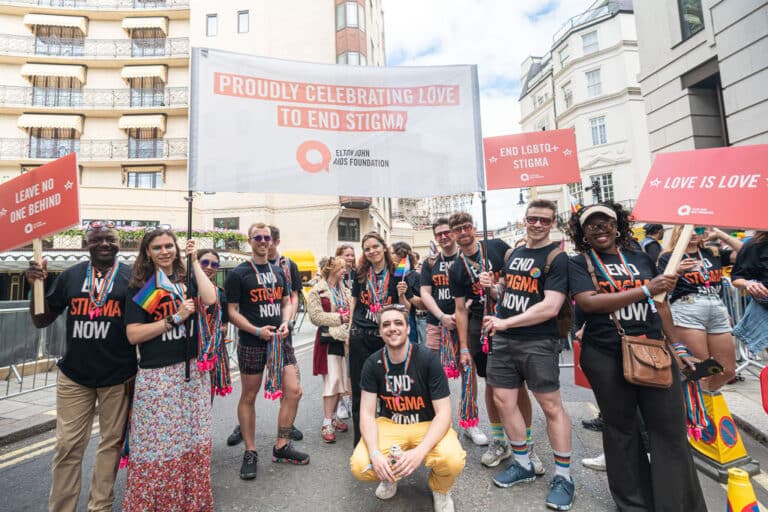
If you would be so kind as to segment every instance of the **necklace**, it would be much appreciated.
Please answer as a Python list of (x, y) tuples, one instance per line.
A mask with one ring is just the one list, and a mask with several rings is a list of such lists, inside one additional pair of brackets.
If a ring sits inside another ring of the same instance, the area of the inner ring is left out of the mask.
[(367, 288), (373, 299), (370, 303), (369, 310), (374, 314), (378, 313), (388, 297), (389, 293), (389, 284), (390, 278), (388, 268), (385, 266), (380, 280), (371, 265), (368, 271), (367, 278)]
[[(387, 347), (383, 347), (383, 360), (385, 372), (385, 379), (389, 384), (390, 380), (389, 379), (393, 364), (390, 359)], [(412, 346), (410, 342), (408, 342), (408, 347), (405, 358), (402, 376), (406, 376), (409, 368), (412, 356)], [(395, 403), (399, 405), (399, 401), (401, 390), (392, 380), (391, 385), (391, 391), (395, 399)]]
[[(631, 286), (620, 286), (618, 282), (609, 274), (605, 265), (599, 255), (594, 249), (590, 249), (590, 255), (592, 256), (593, 260), (603, 276), (607, 279), (611, 287), (616, 291), (623, 291), (633, 287)], [(616, 251), (622, 265), (631, 283), (632, 280), (632, 274), (629, 269), (628, 265), (624, 256), (620, 249), (617, 246)]]
[[(468, 275), (469, 275), (471, 284), (473, 285), (477, 283), (479, 278), (479, 274), (485, 271), (485, 259), (482, 246), (479, 241), (477, 244), (477, 250), (476, 254), (480, 254), (479, 268), (479, 272), (476, 271), (475, 267), (479, 262), (470, 261), (464, 253), (463, 250), (460, 254), (463, 264)], [(479, 302), (481, 303), (486, 302), (482, 288), (479, 292)]]
[[(108, 271), (106, 276), (102, 280), (102, 275), (101, 271), (95, 269), (91, 263), (88, 264), (86, 275), (86, 281), (88, 284), (88, 290), (91, 306), (89, 309), (89, 316), (92, 321), (96, 317), (101, 314), (101, 310), (107, 300), (108, 294), (112, 287), (116, 276), (119, 263), (116, 261), (112, 267)], [(99, 281), (101, 284), (99, 287)]]
[(345, 294), (340, 283), (335, 286), (328, 285), (333, 303), (337, 312), (343, 315), (348, 311), (348, 307)]
[(253, 269), (258, 283), (260, 286), (264, 288), (267, 294), (270, 304), (273, 304), (275, 299), (276, 293), (275, 286), (276, 280), (270, 264), (268, 262), (267, 264), (269, 268), (268, 274), (270, 277), (271, 287), (267, 287), (266, 282), (262, 278), (256, 266), (255, 260), (252, 257), (249, 262)]
[(289, 295), (291, 301), (292, 303), (291, 291), (292, 293), (292, 281), (290, 265), (290, 261), (287, 257), (279, 256), (278, 259), (279, 264), (283, 271), (285, 276), (285, 293)]
[(709, 289), (711, 285), (710, 276), (710, 272), (708, 268), (706, 268), (703, 255), (702, 256), (701, 250), (697, 248), (697, 252), (699, 260), (699, 267), (698, 271), (704, 281), (706, 288)]

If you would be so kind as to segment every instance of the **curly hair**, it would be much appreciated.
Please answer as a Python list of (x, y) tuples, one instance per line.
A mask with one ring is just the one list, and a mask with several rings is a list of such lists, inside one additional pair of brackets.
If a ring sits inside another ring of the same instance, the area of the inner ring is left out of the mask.
[(325, 258), (321, 266), (320, 271), (321, 276), (326, 280), (329, 278), (330, 274), (339, 270), (342, 268), (346, 268), (346, 263), (342, 257), (336, 256), (330, 256), (332, 257)]
[(394, 271), (394, 264), (389, 250), (385, 240), (377, 231), (370, 231), (364, 235), (361, 242), (361, 246), (363, 249), (363, 253), (360, 258), (357, 268), (355, 269), (356, 277), (359, 283), (364, 285), (366, 281), (368, 272), (372, 265), (365, 256), (365, 252), (364, 245), (366, 241), (373, 238), (377, 240), (383, 247), (386, 267), (390, 272)]
[[(630, 242), (632, 238), (632, 232), (629, 218), (630, 212), (624, 209), (623, 206), (617, 203), (610, 203), (606, 202), (598, 204), (610, 208), (616, 212), (617, 231), (619, 235), (616, 240), (616, 245), (622, 249), (627, 250), (631, 249)], [(592, 247), (585, 241), (585, 233), (581, 225), (580, 220), (583, 215), (590, 207), (596, 205), (591, 205), (577, 211), (571, 215), (567, 225), (566, 232), (573, 243), (577, 252), (582, 253), (587, 253)]]
[(178, 243), (175, 233), (170, 229), (155, 229), (145, 233), (141, 241), (136, 260), (133, 265), (132, 273), (129, 282), (129, 287), (134, 288), (141, 288), (154, 273), (156, 271), (154, 264), (148, 254), (150, 242), (159, 236), (166, 235), (172, 238), (177, 248), (173, 263), (173, 275), (168, 277), (174, 282), (183, 282), (186, 277), (186, 269), (181, 257), (181, 251), (178, 247)]

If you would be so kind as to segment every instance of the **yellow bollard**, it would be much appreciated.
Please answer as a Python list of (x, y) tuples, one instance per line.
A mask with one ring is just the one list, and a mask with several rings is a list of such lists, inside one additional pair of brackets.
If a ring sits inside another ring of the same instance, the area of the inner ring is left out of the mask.
[(750, 482), (748, 473), (738, 468), (733, 468), (728, 471), (729, 476), (727, 490), (727, 512), (759, 512), (756, 496)]

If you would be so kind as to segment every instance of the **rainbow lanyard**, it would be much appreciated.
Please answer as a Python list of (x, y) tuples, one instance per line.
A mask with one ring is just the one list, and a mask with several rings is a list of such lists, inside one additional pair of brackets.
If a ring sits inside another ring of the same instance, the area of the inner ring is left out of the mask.
[(101, 286), (98, 285), (96, 274), (91, 263), (88, 264), (86, 275), (86, 281), (88, 284), (88, 292), (91, 303), (89, 310), (89, 316), (91, 320), (100, 315), (101, 309), (107, 301), (108, 294), (112, 287), (116, 276), (119, 263), (115, 263), (106, 274), (101, 281)]
[[(385, 346), (383, 349), (383, 360), (385, 372), (385, 378), (388, 383), (393, 364), (389, 357), (388, 350)], [(408, 347), (404, 363), (403, 376), (407, 375), (412, 357), (412, 344), (408, 341)], [(401, 391), (399, 388), (397, 391), (393, 381), (391, 391), (396, 400), (400, 398)]]
[(383, 275), (381, 280), (377, 279), (373, 267), (369, 268), (367, 278), (367, 287), (369, 292), (373, 298), (369, 307), (370, 311), (375, 314), (380, 310), (388, 297), (389, 291), (389, 282), (390, 278), (389, 273), (389, 269), (385, 266)]
[(290, 296), (292, 289), (292, 281), (290, 265), (290, 261), (287, 257), (279, 256), (278, 261), (280, 266), (284, 272), (285, 276), (285, 293)]
[(704, 280), (706, 288), (709, 289), (711, 285), (710, 278), (710, 271), (706, 268), (703, 256), (700, 249), (697, 249), (698, 256), (699, 260), (699, 267), (698, 271), (701, 276)]
[[(608, 281), (612, 288), (617, 291), (622, 291), (633, 287), (630, 286), (626, 287), (619, 286), (619, 285), (608, 272), (606, 267), (599, 255), (594, 249), (590, 249), (590, 253), (599, 270)], [(631, 272), (624, 256), (620, 249), (617, 246), (616, 251), (621, 263), (628, 276), (630, 281), (632, 281), (633, 276)]]
[(275, 299), (276, 293), (275, 285), (276, 279), (272, 271), (270, 264), (268, 262), (269, 270), (268, 274), (271, 278), (271, 287), (268, 288), (267, 285), (261, 277), (254, 261), (252, 257), (249, 261), (254, 271), (258, 284), (262, 286), (267, 292), (270, 304), (273, 304)]
[(462, 261), (467, 272), (470, 278), (471, 284), (474, 285), (478, 281), (480, 273), (485, 271), (485, 258), (483, 252), (482, 245), (477, 241), (477, 248), (478, 250), (476, 254), (479, 253), (480, 257), (479, 265), (480, 267), (480, 272), (476, 272), (472, 264), (472, 263), (476, 263), (470, 261), (462, 251), (461, 254)]
[(339, 283), (334, 287), (329, 285), (329, 289), (331, 293), (331, 297), (334, 305), (337, 311), (342, 314), (348, 311), (348, 307), (345, 295)]

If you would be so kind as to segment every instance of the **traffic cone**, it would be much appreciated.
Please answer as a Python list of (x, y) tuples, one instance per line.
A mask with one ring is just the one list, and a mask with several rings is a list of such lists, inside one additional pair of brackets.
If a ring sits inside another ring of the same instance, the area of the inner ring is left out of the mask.
[(747, 454), (734, 420), (724, 399), (720, 392), (709, 392), (703, 391), (704, 403), (709, 420), (709, 427), (702, 431), (701, 439), (689, 438), (689, 442), (696, 451), (722, 466), (746, 458)]
[(749, 479), (748, 473), (738, 468), (731, 468), (728, 472), (729, 475), (727, 489), (727, 512), (759, 512), (759, 509), (755, 493)]

